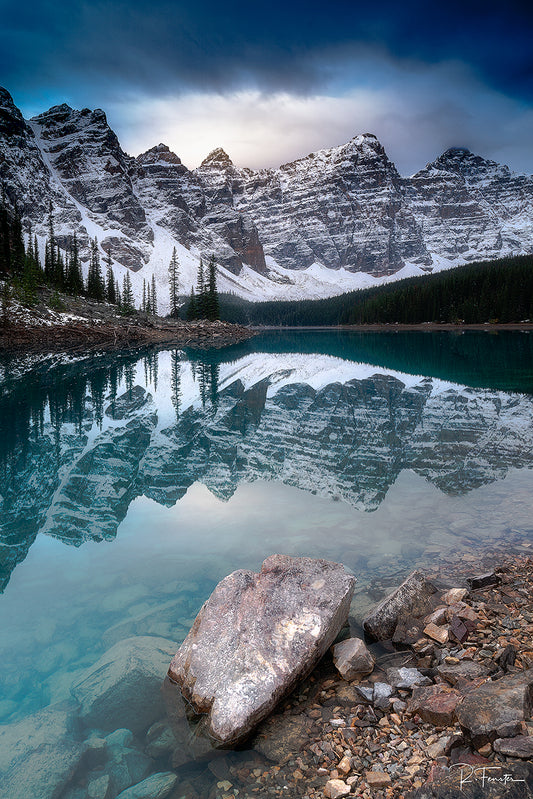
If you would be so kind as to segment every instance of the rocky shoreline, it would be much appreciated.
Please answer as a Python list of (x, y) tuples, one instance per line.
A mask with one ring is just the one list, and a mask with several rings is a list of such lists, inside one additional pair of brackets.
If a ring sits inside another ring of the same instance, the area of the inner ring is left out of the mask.
[[(202, 320), (189, 321), (155, 316), (138, 311), (126, 316), (119, 315), (115, 306), (80, 297), (61, 295), (54, 296), (50, 289), (42, 287), (39, 291), (39, 299), (36, 305), (27, 307), (12, 299), (8, 308), (3, 310), (0, 316), (0, 353), (76, 352), (93, 349), (104, 350), (124, 349), (130, 346), (169, 344), (202, 348), (221, 347), (241, 342), (256, 334), (251, 329), (225, 322)], [(57, 307), (53, 309), (54, 300)]]
[[(187, 708), (176, 704), (176, 686), (160, 685), (175, 648), (171, 639), (137, 634), (117, 641), (94, 664), (80, 673), (70, 688), (72, 699), (0, 728), (0, 794), (20, 799), (33, 795), (61, 799), (239, 799), (283, 797), (310, 799), (339, 799), (348, 795), (364, 799), (504, 799), (523, 799), (533, 796), (533, 639), (533, 551), (527, 542), (522, 553), (491, 560), (500, 565), (480, 575), (475, 557), (415, 573), (364, 619), (375, 638), (381, 635), (374, 623), (392, 603), (397, 612), (392, 638), (368, 645), (363, 668), (341, 677), (338, 651), (327, 655), (240, 748), (215, 749), (196, 731)], [(337, 642), (363, 635), (356, 600), (355, 611)]]
[(12, 325), (0, 332), (0, 352), (50, 352), (54, 351), (71, 352), (92, 349), (105, 350), (122, 349), (126, 347), (168, 343), (184, 347), (217, 348), (241, 342), (253, 336), (254, 332), (241, 326), (219, 321), (212, 322), (206, 321), (187, 322), (160, 320), (152, 322), (127, 319), (97, 324), (86, 321), (77, 321), (41, 326)]

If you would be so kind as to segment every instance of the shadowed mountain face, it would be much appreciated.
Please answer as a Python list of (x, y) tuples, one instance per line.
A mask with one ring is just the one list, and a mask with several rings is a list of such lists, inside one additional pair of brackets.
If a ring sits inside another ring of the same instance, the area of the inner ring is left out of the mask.
[(508, 469), (533, 466), (533, 397), (489, 388), (475, 389), (424, 376), (414, 376), (333, 356), (296, 353), (246, 352), (234, 361), (235, 353), (187, 357), (180, 351), (91, 359), (49, 367), (37, 366), (22, 376), (5, 370), (0, 401), (2, 423), (0, 473), (2, 587), (6, 585), (14, 566), (24, 558), (39, 531), (71, 544), (113, 538), (133, 499), (144, 495), (167, 507), (179, 500), (193, 483), (201, 482), (220, 499), (229, 500), (240, 484), (261, 480), (272, 480), (340, 500), (362, 511), (376, 510), (403, 469), (412, 469), (449, 495), (463, 494), (505, 476)]

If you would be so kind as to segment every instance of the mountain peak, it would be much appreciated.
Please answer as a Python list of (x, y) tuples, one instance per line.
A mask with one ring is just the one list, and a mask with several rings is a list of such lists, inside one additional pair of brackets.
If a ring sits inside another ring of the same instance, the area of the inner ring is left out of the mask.
[(140, 163), (147, 164), (159, 162), (164, 162), (168, 164), (182, 165), (181, 159), (165, 144), (161, 143), (138, 155), (136, 160)]
[(201, 164), (201, 167), (207, 167), (211, 166), (222, 167), (228, 167), (233, 166), (233, 163), (227, 154), (223, 149), (219, 147), (212, 151), (204, 160)]

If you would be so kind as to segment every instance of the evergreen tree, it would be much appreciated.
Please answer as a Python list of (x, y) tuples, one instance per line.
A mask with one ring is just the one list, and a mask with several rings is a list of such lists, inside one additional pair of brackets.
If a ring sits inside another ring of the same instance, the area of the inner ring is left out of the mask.
[(121, 312), (126, 315), (131, 315), (135, 310), (133, 293), (129, 269), (124, 276), (123, 281), (123, 286), (121, 302)]
[(147, 315), (152, 313), (151, 293), (150, 282), (147, 282), (146, 287), (146, 311)]
[(195, 295), (194, 288), (191, 288), (191, 292), (189, 301), (186, 313), (186, 317), (187, 321), (191, 321), (198, 318), (197, 304)]
[(66, 291), (74, 296), (77, 296), (84, 293), (84, 285), (79, 256), (79, 249), (76, 234), (74, 233), (70, 242), (70, 253), (66, 272), (65, 285)]
[(179, 318), (179, 264), (175, 247), (174, 246), (169, 266), (169, 287), (170, 309), (170, 317)]
[(105, 298), (105, 287), (101, 272), (97, 238), (91, 242), (91, 251), (87, 285), (87, 296), (99, 302), (103, 302)]
[(147, 307), (147, 298), (146, 285), (146, 281), (143, 277), (143, 288), (142, 303), (141, 310), (146, 313)]
[(44, 271), (47, 282), (51, 285), (54, 283), (56, 275), (56, 265), (55, 261), (56, 245), (53, 217), (52, 203), (50, 202), (49, 206), (48, 227), (48, 238), (45, 247), (45, 262)]
[(7, 275), (10, 270), (11, 264), (11, 232), (8, 213), (3, 203), (0, 207), (0, 275)]
[(22, 229), (21, 219), (17, 208), (16, 208), (12, 225), (11, 226), (11, 262), (10, 266), (12, 274), (17, 275), (21, 275), (24, 269), (25, 261), (25, 250)]
[(107, 248), (105, 261), (106, 265), (106, 298), (109, 303), (116, 304), (115, 280), (112, 267), (111, 248), (110, 243)]
[(154, 316), (157, 316), (157, 297), (156, 288), (155, 277), (152, 273), (151, 288), (151, 311)]
[(207, 319), (212, 321), (220, 319), (219, 301), (216, 280), (216, 267), (215, 256), (212, 255), (209, 263), (208, 276), (208, 281), (206, 297), (206, 306), (205, 310)]
[(122, 307), (122, 300), (121, 293), (118, 281), (119, 280), (115, 279), (115, 289), (116, 305), (118, 310), (120, 311)]
[(206, 318), (206, 290), (204, 270), (202, 259), (200, 259), (197, 276), (196, 299), (196, 318), (202, 319)]

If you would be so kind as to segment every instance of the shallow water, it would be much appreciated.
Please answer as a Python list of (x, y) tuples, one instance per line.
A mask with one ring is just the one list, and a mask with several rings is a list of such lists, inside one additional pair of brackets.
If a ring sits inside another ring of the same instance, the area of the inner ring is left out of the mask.
[[(25, 371), (4, 362), (0, 389), (1, 615), (0, 651), (5, 679), (0, 690), (0, 722), (10, 726), (41, 709), (71, 697), (71, 689), (109, 648), (133, 636), (160, 636), (177, 648), (217, 581), (236, 568), (258, 569), (263, 559), (274, 551), (340, 560), (359, 578), (351, 613), (354, 630), (384, 587), (397, 584), (414, 566), (430, 566), (462, 555), (475, 561), (494, 547), (529, 548), (533, 540), (531, 501), (533, 485), (533, 338), (525, 333), (435, 333), (361, 334), (310, 332), (266, 333), (241, 346), (203, 353), (177, 351), (139, 352), (42, 362)], [(90, 768), (82, 764), (75, 778), (82, 798)], [(147, 773), (163, 770), (158, 759), (149, 764)], [(75, 734), (85, 738), (93, 728), (87, 723)], [(118, 713), (112, 727), (123, 727)]]

